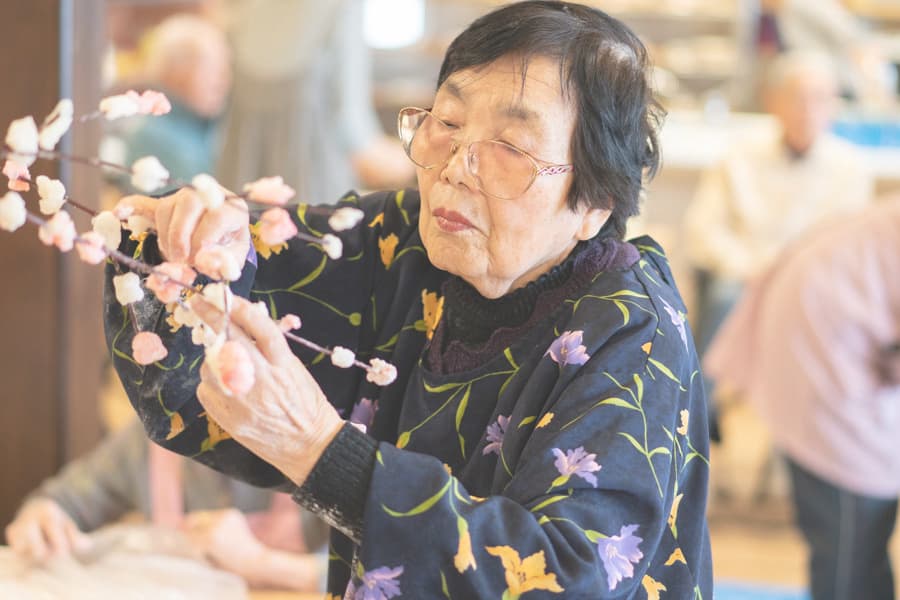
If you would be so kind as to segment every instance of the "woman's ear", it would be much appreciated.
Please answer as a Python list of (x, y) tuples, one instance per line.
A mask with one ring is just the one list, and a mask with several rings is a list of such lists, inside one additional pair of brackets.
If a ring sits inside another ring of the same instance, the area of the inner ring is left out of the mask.
[(596, 236), (607, 221), (611, 214), (611, 210), (603, 208), (591, 207), (582, 209), (583, 213), (582, 220), (580, 225), (576, 232), (576, 238), (581, 241), (589, 240)]

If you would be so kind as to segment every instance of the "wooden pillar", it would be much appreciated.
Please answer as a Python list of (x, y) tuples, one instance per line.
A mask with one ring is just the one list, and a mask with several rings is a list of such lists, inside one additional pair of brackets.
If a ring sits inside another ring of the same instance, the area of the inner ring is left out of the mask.
[[(63, 255), (39, 243), (34, 226), (27, 225), (13, 234), (0, 231), (0, 491), (0, 531), (9, 522), (23, 497), (67, 460), (91, 447), (100, 436), (97, 399), (105, 353), (103, 345), (100, 301), (101, 269), (84, 265), (73, 255)], [(10, 121), (31, 113), (39, 123), (62, 96), (74, 99), (76, 115), (91, 111), (99, 99), (102, 47), (104, 40), (103, 0), (33, 0), (5, 3), (0, 28), (0, 75), (5, 83), (0, 99), (0, 129), (3, 135)], [(100, 173), (40, 160), (31, 167), (32, 179), (41, 174), (62, 179), (71, 197), (93, 208), (99, 204)], [(63, 149), (84, 154), (97, 154), (99, 124), (77, 124), (64, 140)], [(89, 218), (73, 213), (79, 232), (90, 228)], [(24, 194), (29, 209), (36, 211), (38, 197), (35, 191)]]

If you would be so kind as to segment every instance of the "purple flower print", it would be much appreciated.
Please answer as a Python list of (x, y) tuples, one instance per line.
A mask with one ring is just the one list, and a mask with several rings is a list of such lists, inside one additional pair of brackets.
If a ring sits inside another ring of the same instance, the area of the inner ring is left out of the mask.
[(382, 567), (364, 573), (361, 579), (355, 586), (352, 582), (348, 590), (347, 596), (353, 600), (387, 600), (401, 594), (399, 582), (395, 580), (403, 573), (403, 566), (394, 568)]
[(361, 424), (368, 428), (371, 426), (375, 413), (377, 407), (375, 402), (366, 398), (362, 398), (359, 402), (355, 404), (351, 413), (349, 420), (353, 423)]
[(687, 349), (687, 335), (685, 325), (685, 318), (684, 314), (678, 311), (667, 303), (665, 299), (661, 298), (660, 299), (663, 305), (664, 309), (668, 314), (673, 325), (676, 327), (685, 346)]
[(634, 572), (633, 565), (643, 558), (643, 554), (638, 547), (643, 539), (632, 534), (639, 526), (635, 524), (621, 527), (619, 535), (599, 539), (598, 544), (598, 552), (607, 574), (607, 581), (610, 591), (614, 590), (617, 585), (622, 579), (633, 577)]
[(586, 352), (586, 348), (582, 343), (583, 330), (565, 331), (553, 342), (545, 355), (549, 354), (553, 360), (561, 366), (570, 365), (582, 365), (586, 363), (590, 357)]
[(596, 454), (586, 452), (582, 446), (572, 450), (568, 450), (564, 453), (558, 448), (553, 448), (552, 451), (556, 458), (554, 465), (559, 472), (561, 477), (566, 479), (573, 474), (580, 477), (589, 483), (594, 487), (597, 487), (597, 479), (592, 473), (601, 470), (601, 465), (595, 462)]
[(483, 450), (483, 456), (493, 452), (499, 455), (504, 438), (506, 429), (510, 418), (502, 415), (498, 415), (497, 421), (488, 425), (486, 432), (486, 436), (488, 443)]

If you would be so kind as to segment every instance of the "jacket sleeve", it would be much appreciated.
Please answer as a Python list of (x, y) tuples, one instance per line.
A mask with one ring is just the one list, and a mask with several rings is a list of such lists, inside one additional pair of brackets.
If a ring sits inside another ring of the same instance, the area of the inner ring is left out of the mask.
[[(170, 325), (166, 308), (149, 293), (130, 310), (117, 303), (111, 281), (119, 269), (113, 264), (107, 265), (105, 297), (105, 324), (107, 341), (116, 369), (128, 395), (150, 438), (168, 449), (193, 458), (217, 470), (260, 487), (281, 487), (289, 491), (294, 487), (280, 472), (242, 447), (206, 415), (195, 394), (204, 353), (203, 347), (192, 343), (189, 329)], [(337, 207), (350, 206), (362, 208), (366, 216), (356, 228), (338, 234), (343, 244), (343, 258), (330, 261), (321, 245), (298, 240), (276, 247), (265, 246), (254, 233), (255, 260), (248, 260), (241, 278), (230, 286), (235, 294), (266, 303), (274, 319), (293, 312), (303, 320), (301, 335), (325, 346), (339, 345), (360, 349), (360, 326), (370, 300), (378, 252), (378, 239), (384, 219), (409, 219), (400, 200), (403, 194), (384, 193), (361, 200), (351, 194), (335, 207), (296, 206), (292, 215), (299, 230), (317, 235), (329, 232), (328, 218)], [(292, 344), (292, 348), (323, 386), (326, 395), (339, 409), (353, 404), (350, 391), (363, 373), (345, 373), (335, 377), (329, 360)], [(169, 351), (165, 358), (144, 368), (132, 359), (131, 342), (137, 331), (156, 331)], [(140, 242), (126, 241), (120, 250), (154, 265), (162, 261), (152, 236)]]
[[(670, 597), (694, 598), (698, 589), (708, 587), (711, 576), (704, 516), (708, 462), (705, 408), (693, 347), (657, 301), (643, 306), (654, 315), (630, 316), (629, 325), (597, 330), (582, 349), (591, 358), (582, 366), (556, 363), (548, 353), (537, 365), (532, 376), (566, 381), (560, 393), (554, 391), (542, 414), (510, 417), (499, 451), (498, 469), (506, 470), (508, 479), (501, 493), (487, 498), (474, 497), (440, 460), (383, 443), (379, 446), (368, 495), (353, 586), (416, 594), (418, 590), (441, 590), (450, 598), (516, 598), (529, 591), (528, 598), (632, 598), (667, 590)], [(622, 316), (614, 309), (605, 312), (607, 324), (612, 313), (622, 324)], [(576, 376), (563, 378), (564, 371), (578, 369)]]
[(51, 498), (73, 519), (82, 531), (91, 531), (111, 522), (132, 511), (145, 509), (144, 497), (147, 492), (147, 442), (139, 423), (134, 423), (121, 431), (105, 439), (88, 454), (68, 464), (56, 475), (44, 481), (31, 496)]

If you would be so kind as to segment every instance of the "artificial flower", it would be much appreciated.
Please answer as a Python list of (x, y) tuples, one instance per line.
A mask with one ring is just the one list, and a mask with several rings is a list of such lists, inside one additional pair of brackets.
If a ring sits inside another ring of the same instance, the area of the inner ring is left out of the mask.
[(356, 226), (361, 221), (364, 216), (364, 212), (358, 208), (350, 207), (344, 207), (336, 209), (328, 220), (329, 225), (334, 231), (338, 232), (348, 230)]
[(139, 114), (140, 110), (140, 106), (139, 99), (136, 94), (130, 95), (126, 94), (110, 95), (102, 99), (99, 104), (99, 110), (108, 121)]
[(36, 179), (37, 190), (40, 198), (39, 207), (42, 214), (47, 215), (55, 215), (61, 208), (66, 200), (66, 190), (64, 184), (60, 181), (56, 179), (52, 179), (44, 175), (39, 175)]
[(8, 191), (0, 200), (0, 228), (10, 232), (16, 231), (19, 228), (26, 222), (27, 212), (23, 198), (16, 191)]
[(75, 227), (70, 215), (65, 211), (60, 211), (40, 226), (38, 232), (38, 236), (42, 243), (46, 245), (54, 245), (62, 252), (67, 252), (73, 248), (74, 240), (77, 235)]
[(148, 365), (163, 359), (167, 356), (168, 352), (158, 335), (152, 332), (145, 331), (137, 334), (132, 341), (132, 351), (135, 362), (142, 365)]
[(632, 533), (638, 529), (638, 524), (621, 527), (620, 535), (601, 538), (598, 542), (598, 552), (607, 574), (607, 583), (610, 591), (614, 590), (623, 579), (633, 577), (634, 572), (633, 563), (637, 563), (643, 557), (643, 553), (638, 547), (643, 540)]
[(397, 378), (397, 370), (395, 366), (381, 359), (374, 358), (370, 360), (370, 367), (368, 368), (366, 377), (367, 381), (374, 383), (379, 386), (386, 386), (392, 383)]
[(169, 113), (172, 107), (166, 95), (161, 92), (152, 90), (145, 90), (139, 95), (134, 90), (130, 90), (125, 94), (135, 101), (138, 107), (138, 113), (144, 115), (160, 116)]
[(197, 270), (213, 279), (229, 281), (234, 281), (240, 278), (241, 274), (241, 265), (234, 255), (221, 246), (215, 245), (202, 248), (195, 254), (194, 265)]
[(163, 262), (153, 268), (153, 271), (146, 280), (145, 284), (147, 288), (151, 290), (162, 303), (176, 302), (180, 297), (182, 290), (192, 285), (197, 276), (195, 271), (188, 265), (183, 263)]
[(127, 228), (131, 232), (132, 238), (139, 236), (144, 233), (155, 227), (155, 222), (149, 218), (145, 216), (137, 214), (133, 214), (127, 218), (126, 223)]
[(95, 265), (100, 263), (106, 258), (107, 253), (104, 247), (104, 238), (92, 230), (82, 235), (76, 242), (76, 249), (81, 260), (89, 264)]
[(348, 368), (352, 366), (355, 360), (355, 356), (354, 352), (346, 348), (340, 346), (336, 346), (332, 349), (331, 358), (331, 362), (336, 366), (342, 368)]
[(341, 257), (343, 249), (342, 241), (336, 236), (332, 234), (325, 234), (321, 239), (321, 244), (324, 251), (332, 260), (336, 260)]
[(245, 185), (243, 189), (246, 194), (248, 199), (254, 202), (265, 204), (281, 206), (285, 205), (296, 193), (291, 187), (285, 184), (281, 176), (264, 177)]
[(187, 306), (182, 304), (176, 304), (172, 312), (172, 319), (178, 327), (185, 326), (192, 328), (196, 327), (202, 324), (202, 322), (194, 311)]
[(6, 145), (14, 152), (8, 157), (27, 167), (34, 163), (36, 159), (39, 145), (39, 136), (36, 124), (32, 116), (28, 116), (12, 121), (9, 126), (5, 140)]
[(142, 300), (144, 295), (139, 276), (135, 273), (130, 272), (120, 275), (114, 276), (113, 281), (116, 297), (119, 303), (123, 305), (127, 305)]
[(277, 246), (284, 243), (295, 236), (298, 232), (297, 228), (287, 211), (281, 208), (274, 208), (266, 210), (262, 215), (257, 224), (259, 237), (263, 244), (269, 247)]
[(111, 211), (102, 211), (91, 219), (92, 230), (103, 237), (105, 246), (111, 249), (117, 249), (121, 242), (121, 222)]
[(213, 177), (207, 174), (198, 174), (191, 180), (191, 184), (203, 201), (206, 208), (211, 210), (219, 208), (223, 205), (225, 198), (225, 194), (223, 189)]
[(574, 331), (565, 331), (553, 342), (548, 350), (544, 355), (549, 354), (554, 362), (556, 362), (562, 367), (570, 364), (575, 365), (582, 365), (586, 363), (590, 357), (586, 351), (586, 347), (582, 343), (583, 331), (578, 330)]
[(202, 295), (204, 299), (224, 313), (228, 313), (233, 305), (233, 294), (228, 286), (223, 283), (207, 284), (203, 289)]
[(301, 319), (297, 315), (291, 314), (286, 314), (278, 320), (277, 324), (282, 332), (288, 332), (300, 328), (302, 324)]
[(30, 183), (31, 177), (27, 166), (12, 159), (6, 159), (1, 173), (9, 178), (8, 184), (8, 188), (13, 191), (20, 192), (26, 192), (30, 190)]
[(145, 192), (151, 193), (166, 184), (169, 179), (169, 172), (160, 162), (155, 156), (145, 156), (135, 161), (131, 168), (132, 173), (131, 182), (134, 187)]
[(43, 150), (50, 151), (54, 149), (62, 137), (69, 129), (72, 123), (74, 110), (73, 104), (70, 99), (61, 99), (50, 114), (45, 118), (40, 129), (39, 136), (39, 147)]

